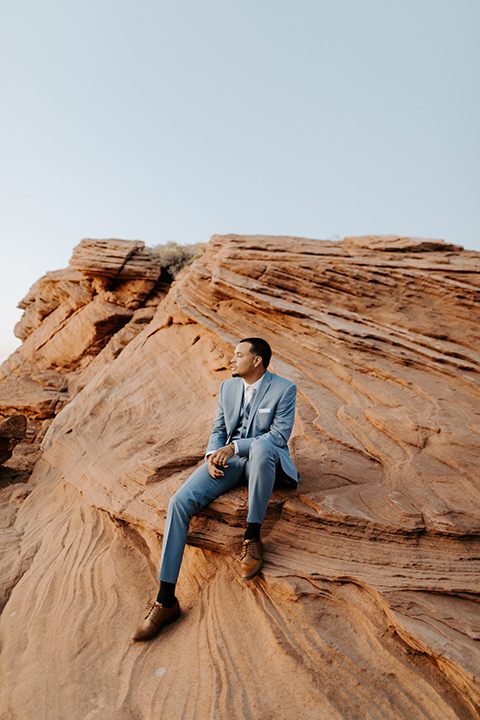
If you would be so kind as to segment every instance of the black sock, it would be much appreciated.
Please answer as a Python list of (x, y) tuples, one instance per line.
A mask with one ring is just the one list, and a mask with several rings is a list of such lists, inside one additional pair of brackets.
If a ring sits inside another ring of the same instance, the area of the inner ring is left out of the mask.
[(244, 536), (244, 540), (252, 539), (256, 541), (260, 541), (260, 533), (261, 523), (248, 523)]
[(157, 597), (157, 602), (168, 608), (173, 607), (176, 601), (175, 592), (176, 583), (172, 583), (161, 581), (159, 591)]

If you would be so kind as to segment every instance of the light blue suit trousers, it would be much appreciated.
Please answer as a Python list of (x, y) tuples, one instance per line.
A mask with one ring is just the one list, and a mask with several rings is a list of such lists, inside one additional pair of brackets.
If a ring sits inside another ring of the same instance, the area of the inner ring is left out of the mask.
[[(225, 380), (220, 389), (218, 408), (208, 446), (207, 452), (211, 452), (230, 443), (235, 438), (239, 454), (232, 457), (224, 471), (224, 476), (217, 479), (211, 478), (206, 462), (194, 472), (172, 497), (169, 504), (163, 542), (159, 581), (176, 583), (182, 560), (191, 518), (195, 513), (214, 499), (236, 486), (244, 474), (248, 482), (249, 508), (247, 522), (262, 524), (275, 481), (277, 469), (295, 485), (299, 483), (298, 472), (290, 456), (287, 444), (293, 427), (295, 411), (296, 388), (293, 383), (266, 370), (245, 423), (241, 423), (244, 383), (239, 377)], [(242, 424), (242, 432), (239, 438), (236, 433)]]
[(266, 439), (260, 437), (251, 444), (249, 458), (234, 456), (228, 462), (228, 467), (224, 469), (224, 476), (217, 479), (211, 478), (206, 462), (198, 468), (170, 499), (163, 542), (161, 565), (159, 580), (176, 584), (184, 552), (190, 521), (193, 515), (214, 499), (236, 486), (240, 481), (244, 470), (248, 481), (249, 510), (247, 518), (248, 523), (262, 523), (275, 482), (276, 468), (279, 458), (278, 448)]

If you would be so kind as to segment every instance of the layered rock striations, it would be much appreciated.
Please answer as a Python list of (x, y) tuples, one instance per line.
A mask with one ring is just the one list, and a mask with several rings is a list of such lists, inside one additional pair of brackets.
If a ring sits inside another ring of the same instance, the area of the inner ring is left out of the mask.
[(33, 285), (28, 294), (18, 305), (25, 313), (15, 329), (16, 336), (23, 341), (22, 346), (0, 367), (0, 416), (24, 414), (29, 420), (27, 441), (17, 448), (16, 463), (29, 470), (39, 455), (39, 445), (50, 422), (68, 401), (82, 388), (101, 366), (112, 361), (153, 317), (158, 304), (167, 292), (172, 279), (158, 261), (157, 256), (141, 242), (114, 240), (87, 240), (82, 241), (75, 249), (68, 269), (48, 273)]
[[(68, 270), (46, 275), (22, 302), (26, 312), (17, 333), (25, 342), (4, 366), (0, 386), (0, 407), (5, 414), (25, 413), (37, 442), (46, 434), (29, 483), (12, 483), (2, 489), (0, 660), (4, 697), (0, 715), (7, 718), (65, 718), (290, 718), (478, 718), (480, 709), (480, 441), (480, 255), (438, 241), (376, 235), (333, 242), (297, 238), (232, 235), (212, 238), (204, 255), (181, 273), (170, 289), (162, 280), (162, 269), (142, 243), (81, 241)], [(302, 478), (298, 491), (275, 488), (265, 524), (266, 563), (261, 577), (245, 585), (237, 578), (234, 559), (241, 541), (247, 506), (246, 488), (241, 486), (212, 503), (193, 521), (178, 590), (185, 617), (148, 645), (129, 645), (128, 637), (145, 603), (153, 599), (166, 509), (170, 495), (202, 460), (222, 380), (229, 377), (228, 360), (238, 338), (263, 335), (274, 348), (273, 369), (298, 384), (297, 417), (290, 448)], [(17, 462), (25, 462), (20, 443)]]

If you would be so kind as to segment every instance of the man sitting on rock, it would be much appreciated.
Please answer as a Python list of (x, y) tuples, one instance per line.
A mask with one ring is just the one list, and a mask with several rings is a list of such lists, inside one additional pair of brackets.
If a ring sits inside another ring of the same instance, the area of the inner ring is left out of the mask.
[(287, 444), (293, 427), (296, 401), (296, 387), (292, 382), (268, 371), (271, 354), (270, 344), (260, 338), (246, 338), (237, 344), (231, 364), (233, 377), (222, 383), (216, 415), (206, 454), (206, 462), (196, 470), (172, 497), (169, 503), (163, 542), (158, 596), (148, 615), (131, 636), (132, 641), (144, 641), (153, 638), (165, 624), (175, 621), (180, 615), (180, 607), (174, 592), (182, 560), (191, 518), (195, 513), (214, 499), (236, 486), (244, 475), (248, 481), (249, 510), (240, 561), (240, 575), (245, 582), (257, 576), (263, 566), (263, 554), (260, 530), (276, 478), (280, 476), (297, 486), (299, 479), (297, 470), (290, 456)]

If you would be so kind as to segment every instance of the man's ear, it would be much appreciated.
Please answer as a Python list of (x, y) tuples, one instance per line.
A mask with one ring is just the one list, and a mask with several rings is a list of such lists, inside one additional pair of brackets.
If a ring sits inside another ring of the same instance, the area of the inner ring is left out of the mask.
[(262, 360), (261, 356), (256, 356), (254, 360), (254, 366), (257, 367), (262, 361)]

